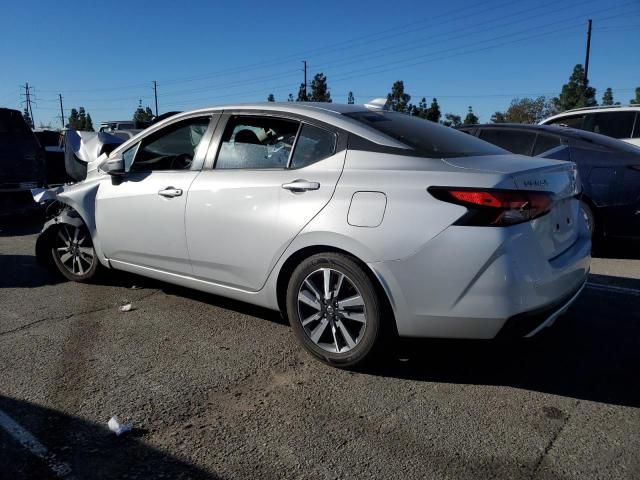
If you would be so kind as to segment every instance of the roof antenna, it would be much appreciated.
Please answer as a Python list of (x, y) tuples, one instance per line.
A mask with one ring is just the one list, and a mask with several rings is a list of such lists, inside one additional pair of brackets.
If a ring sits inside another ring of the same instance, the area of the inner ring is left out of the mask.
[(380, 98), (375, 98), (364, 104), (365, 107), (369, 109), (378, 110), (389, 110), (389, 102), (387, 98), (379, 97)]

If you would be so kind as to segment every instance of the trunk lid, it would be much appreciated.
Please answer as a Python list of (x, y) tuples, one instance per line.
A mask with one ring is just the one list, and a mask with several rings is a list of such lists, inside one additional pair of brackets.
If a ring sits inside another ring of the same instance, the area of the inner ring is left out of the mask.
[(513, 181), (517, 190), (548, 192), (553, 194), (554, 202), (548, 213), (529, 222), (547, 259), (551, 259), (563, 253), (575, 243), (580, 233), (581, 217), (578, 197), (581, 187), (575, 163), (515, 155), (498, 155), (485, 157), (446, 159), (445, 162), (457, 167), (482, 172), (493, 172), (507, 174)]

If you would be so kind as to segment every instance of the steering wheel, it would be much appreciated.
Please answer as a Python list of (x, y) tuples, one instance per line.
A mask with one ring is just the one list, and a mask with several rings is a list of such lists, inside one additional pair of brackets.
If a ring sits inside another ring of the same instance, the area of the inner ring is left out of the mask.
[(182, 154), (176, 155), (171, 163), (171, 169), (176, 170), (185, 170), (189, 169), (192, 163), (192, 156), (186, 153)]

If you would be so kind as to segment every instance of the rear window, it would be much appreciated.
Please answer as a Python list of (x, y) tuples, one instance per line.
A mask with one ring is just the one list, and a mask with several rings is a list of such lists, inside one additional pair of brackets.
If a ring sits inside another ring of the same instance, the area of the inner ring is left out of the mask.
[(480, 139), (484, 140), (507, 150), (513, 153), (525, 155), (531, 155), (536, 133), (519, 130), (503, 129), (483, 129), (480, 134)]
[(585, 124), (585, 129), (591, 131), (614, 138), (631, 138), (636, 113), (632, 111), (624, 111), (622, 112), (602, 112), (592, 115), (588, 115)]
[(0, 109), (0, 133), (22, 133), (30, 131), (29, 127), (24, 120), (21, 113), (15, 110), (4, 109)]
[(434, 158), (504, 154), (508, 152), (495, 146), (452, 128), (443, 126), (430, 121), (396, 112), (382, 111), (378, 112), (363, 112), (349, 113), (345, 115), (374, 129), (410, 147), (423, 155)]

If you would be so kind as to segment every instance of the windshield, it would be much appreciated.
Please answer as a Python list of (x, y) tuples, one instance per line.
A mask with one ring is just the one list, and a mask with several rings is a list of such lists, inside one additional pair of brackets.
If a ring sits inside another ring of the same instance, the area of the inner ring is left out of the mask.
[(467, 134), (431, 121), (396, 112), (385, 111), (347, 113), (345, 115), (405, 144), (423, 155), (434, 158), (468, 156), (507, 154), (507, 151)]

